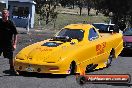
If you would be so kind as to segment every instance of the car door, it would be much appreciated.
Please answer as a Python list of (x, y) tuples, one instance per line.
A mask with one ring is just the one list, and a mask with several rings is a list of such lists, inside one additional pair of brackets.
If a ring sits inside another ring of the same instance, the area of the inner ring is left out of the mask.
[(84, 45), (82, 49), (78, 54), (77, 56), (80, 62), (87, 63), (89, 63), (87, 61), (91, 60), (95, 55), (96, 57), (96, 47), (99, 36), (97, 32), (96, 32), (94, 28), (90, 28), (90, 30), (89, 28), (86, 34), (85, 32), (85, 41), (84, 39), (85, 43), (83, 43)]
[(88, 39), (87, 37), (88, 41), (87, 39), (88, 43), (87, 45), (88, 45), (87, 49), (87, 53), (86, 58), (90, 60), (90, 62), (94, 63), (92, 62), (95, 60), (93, 60), (96, 56), (96, 46), (98, 42), (99, 35), (98, 34), (94, 28), (90, 28), (88, 34)]
[(86, 50), (88, 50), (88, 54), (91, 54), (87, 56), (89, 57), (86, 58), (90, 58), (91, 62), (95, 64), (101, 63), (104, 62), (103, 53), (104, 55), (104, 49), (106, 46), (106, 42), (102, 41), (102, 39), (100, 39), (98, 34), (96, 30), (93, 28), (92, 27), (89, 31), (88, 39), (89, 41), (88, 46), (90, 47)]

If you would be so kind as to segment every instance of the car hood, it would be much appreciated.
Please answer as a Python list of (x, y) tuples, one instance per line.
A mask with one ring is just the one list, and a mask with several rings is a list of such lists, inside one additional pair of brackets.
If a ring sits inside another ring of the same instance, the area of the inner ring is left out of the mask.
[(124, 43), (125, 42), (132, 42), (132, 36), (123, 36)]
[[(16, 57), (17, 58), (22, 59), (23, 57), (23, 60), (27, 60), (30, 64), (30, 62), (38, 63), (42, 62), (51, 63), (55, 63), (65, 58), (73, 51), (78, 49), (79, 45), (78, 46), (78, 41), (76, 40), (72, 40), (71, 42), (67, 42), (53, 41), (47, 40), (42, 42), (41, 42), (31, 45), (28, 47), (27, 47), (20, 51)], [(57, 45), (58, 46), (54, 46), (53, 43)], [(50, 44), (47, 44), (48, 43)]]

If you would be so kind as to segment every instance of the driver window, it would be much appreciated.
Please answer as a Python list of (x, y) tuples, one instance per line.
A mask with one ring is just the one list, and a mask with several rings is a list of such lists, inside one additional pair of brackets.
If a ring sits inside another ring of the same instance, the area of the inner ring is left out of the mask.
[(89, 41), (91, 41), (97, 39), (99, 36), (97, 32), (96, 32), (94, 28), (91, 28), (89, 31), (89, 36), (88, 37)]

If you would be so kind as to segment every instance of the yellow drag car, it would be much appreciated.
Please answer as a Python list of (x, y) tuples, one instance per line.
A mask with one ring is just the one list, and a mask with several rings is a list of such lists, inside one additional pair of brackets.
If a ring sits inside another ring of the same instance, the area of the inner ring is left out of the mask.
[(117, 58), (123, 48), (123, 45), (122, 34), (118, 33), (108, 33), (100, 34), (97, 29), (93, 26), (89, 24), (71, 24), (67, 26), (66, 26), (56, 34), (53, 38), (42, 41), (28, 46), (21, 50), (16, 56), (14, 60), (14, 67), (16, 72), (33, 72), (42, 73), (61, 74), (69, 74), (80, 73), (80, 68), (84, 69), (86, 71), (90, 71), (96, 69), (102, 68), (110, 66), (111, 62), (112, 62), (113, 58)]

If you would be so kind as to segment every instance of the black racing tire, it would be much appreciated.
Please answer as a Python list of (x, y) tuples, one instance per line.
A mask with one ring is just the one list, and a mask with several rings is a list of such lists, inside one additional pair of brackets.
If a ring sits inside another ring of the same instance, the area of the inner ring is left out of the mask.
[(109, 55), (108, 59), (105, 63), (107, 68), (108, 67), (111, 66), (112, 60), (113, 59), (113, 55)]
[(90, 72), (94, 71), (94, 69), (99, 65), (97, 64), (89, 64), (88, 66), (87, 64), (86, 71), (86, 72)]
[(70, 75), (74, 75), (76, 72), (76, 64), (73, 60), (73, 62), (71, 62), (70, 67), (70, 72), (69, 70), (70, 74)]
[(26, 72), (20, 71), (16, 71), (16, 75), (24, 75), (25, 73)]
[(90, 72), (93, 71), (93, 64), (89, 64), (88, 66), (87, 64), (86, 71), (86, 72)]
[(86, 78), (83, 76), (78, 76), (76, 80), (78, 84), (82, 85), (86, 83)]

